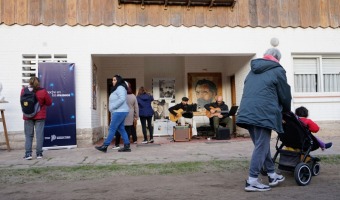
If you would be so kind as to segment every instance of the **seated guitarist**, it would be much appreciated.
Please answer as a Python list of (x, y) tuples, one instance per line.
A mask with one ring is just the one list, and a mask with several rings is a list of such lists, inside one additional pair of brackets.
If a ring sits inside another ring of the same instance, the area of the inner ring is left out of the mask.
[[(192, 119), (191, 121), (191, 119), (193, 116), (192, 110), (189, 111), (189, 107), (188, 103), (189, 99), (187, 97), (183, 97), (182, 100), (182, 102), (173, 106), (168, 109), (170, 113), (170, 120), (175, 122), (179, 122), (182, 124), (180, 125), (185, 125), (186, 122), (191, 124)], [(186, 119), (190, 119), (190, 120), (186, 120)]]
[(207, 111), (207, 117), (211, 118), (210, 119), (210, 124), (212, 127), (216, 137), (217, 130), (219, 126), (221, 123), (226, 124), (226, 125), (230, 130), (231, 134), (233, 131), (233, 124), (232, 120), (229, 116), (229, 111), (228, 106), (224, 103), (223, 98), (222, 96), (217, 96), (216, 98), (216, 102), (211, 103), (207, 104), (204, 106)]
[(179, 123), (183, 126), (187, 123), (191, 125), (191, 132), (192, 136), (196, 136), (197, 134), (196, 123), (193, 117), (194, 105), (195, 104), (189, 105), (188, 104), (189, 99), (187, 97), (183, 97), (182, 100), (182, 102), (173, 106), (168, 109), (170, 113), (168, 114), (170, 115), (169, 117), (171, 121)]

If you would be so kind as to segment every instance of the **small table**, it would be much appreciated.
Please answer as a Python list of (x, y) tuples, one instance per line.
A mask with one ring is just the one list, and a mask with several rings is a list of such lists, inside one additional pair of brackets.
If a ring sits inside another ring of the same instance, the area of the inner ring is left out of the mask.
[(7, 128), (6, 124), (5, 117), (4, 113), (5, 109), (0, 109), (1, 115), (0, 122), (4, 123), (3, 124), (4, 133), (7, 147), (8, 152), (9, 151), (11, 150), (10, 148), (8, 136), (7, 132)]

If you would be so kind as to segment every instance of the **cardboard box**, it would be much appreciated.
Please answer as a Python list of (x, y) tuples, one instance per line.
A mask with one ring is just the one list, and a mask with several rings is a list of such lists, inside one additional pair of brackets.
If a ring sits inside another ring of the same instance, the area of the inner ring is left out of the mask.
[(173, 131), (173, 138), (175, 142), (182, 141), (190, 141), (191, 139), (191, 130), (190, 126), (174, 126)]
[(154, 131), (154, 136), (171, 136), (173, 132), (173, 127), (176, 126), (176, 123), (169, 120), (164, 120), (165, 119), (161, 120), (155, 120), (154, 123), (154, 127), (153, 125)]

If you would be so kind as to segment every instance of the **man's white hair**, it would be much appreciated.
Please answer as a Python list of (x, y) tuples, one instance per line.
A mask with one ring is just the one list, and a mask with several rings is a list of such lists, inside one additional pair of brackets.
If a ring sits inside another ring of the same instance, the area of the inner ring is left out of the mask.
[(267, 50), (264, 54), (265, 55), (271, 55), (277, 59), (279, 62), (281, 58), (281, 54), (280, 51), (276, 48), (271, 48)]

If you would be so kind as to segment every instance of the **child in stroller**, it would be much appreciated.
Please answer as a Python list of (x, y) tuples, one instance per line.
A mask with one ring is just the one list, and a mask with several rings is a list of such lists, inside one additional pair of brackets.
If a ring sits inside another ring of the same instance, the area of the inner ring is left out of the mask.
[[(318, 175), (320, 170), (319, 158), (314, 157), (310, 155), (310, 152), (315, 150), (319, 148), (319, 144), (317, 140), (308, 129), (298, 118), (294, 113), (291, 112), (287, 113), (283, 113), (283, 125), (284, 133), (278, 135), (276, 143), (276, 152), (273, 158), (273, 160), (280, 170), (293, 171), (295, 179), (298, 185), (304, 186), (309, 184), (313, 175), (314, 176)], [(279, 146), (279, 141), (282, 143)], [(277, 163), (277, 157), (279, 161)]]
[[(308, 117), (308, 109), (302, 106), (295, 110), (295, 114), (299, 117), (299, 120), (303, 122), (306, 127), (313, 133), (317, 133), (319, 131), (319, 127), (315, 122), (310, 119), (306, 118)], [(316, 138), (318, 141), (319, 145), (322, 150), (328, 149), (328, 148), (332, 147), (332, 142), (326, 143), (323, 142), (323, 141), (316, 137)]]

